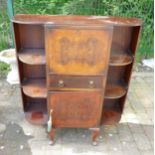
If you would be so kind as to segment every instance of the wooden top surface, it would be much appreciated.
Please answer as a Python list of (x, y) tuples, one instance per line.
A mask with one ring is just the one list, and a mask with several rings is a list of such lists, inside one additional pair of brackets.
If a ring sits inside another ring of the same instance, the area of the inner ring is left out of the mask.
[(13, 17), (12, 22), (16, 23), (27, 24), (48, 24), (65, 25), (102, 25), (103, 27), (103, 23), (105, 25), (111, 26), (115, 25), (116, 26), (138, 26), (142, 25), (142, 20), (137, 18), (116, 17), (104, 16), (73, 16), (67, 15), (69, 16), (61, 15), (47, 15), (23, 14), (18, 14)]
[(138, 26), (142, 25), (142, 20), (138, 18), (130, 17), (121, 17), (107, 16), (92, 16), (88, 18), (91, 19), (95, 19), (99, 21), (106, 22), (104, 23), (109, 24), (117, 26), (117, 25), (120, 26)]

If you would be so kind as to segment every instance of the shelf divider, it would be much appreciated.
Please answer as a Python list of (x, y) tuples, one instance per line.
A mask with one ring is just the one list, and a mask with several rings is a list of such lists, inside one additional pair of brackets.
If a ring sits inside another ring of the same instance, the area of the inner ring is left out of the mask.
[(124, 85), (118, 84), (109, 84), (106, 86), (105, 95), (105, 99), (116, 99), (121, 97), (125, 95), (126, 93), (126, 87)]
[(24, 94), (30, 97), (35, 98), (46, 98), (47, 96), (46, 81), (45, 79), (26, 79), (28, 80), (24, 80), (22, 84), (22, 86)]
[(115, 54), (112, 54), (110, 60), (110, 66), (124, 66), (132, 63), (133, 62), (133, 58), (131, 54), (125, 53), (119, 53), (115, 52)]
[(44, 49), (21, 49), (18, 54), (19, 60), (24, 63), (26, 64), (33, 65), (39, 65), (46, 64), (45, 55)]

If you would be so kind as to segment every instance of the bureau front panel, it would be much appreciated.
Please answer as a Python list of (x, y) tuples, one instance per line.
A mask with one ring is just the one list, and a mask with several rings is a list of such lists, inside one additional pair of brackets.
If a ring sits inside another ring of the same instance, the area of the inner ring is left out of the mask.
[(66, 27), (58, 27), (60, 28), (54, 27), (46, 27), (46, 31), (45, 35), (46, 39), (46, 52), (48, 64), (47, 67), (48, 71), (51, 72), (60, 74), (83, 75), (87, 75), (102, 74), (107, 69), (108, 59), (109, 61), (109, 56), (111, 41), (112, 32), (111, 28), (105, 27), (100, 28), (88, 27), (69, 27), (69, 25), (66, 29)]
[(55, 127), (75, 127), (84, 128), (95, 127), (99, 125), (99, 123), (101, 115), (103, 98), (102, 96), (102, 92), (98, 91), (66, 91), (60, 92), (62, 91), (56, 92), (57, 91), (49, 93), (48, 98), (48, 103), (49, 109), (53, 111), (51, 115), (52, 115), (52, 126)]

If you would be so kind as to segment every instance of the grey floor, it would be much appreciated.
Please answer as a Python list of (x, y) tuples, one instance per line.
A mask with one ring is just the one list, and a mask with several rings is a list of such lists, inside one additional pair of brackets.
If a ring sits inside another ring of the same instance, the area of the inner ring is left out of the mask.
[(135, 73), (133, 74), (124, 113), (120, 122), (117, 126), (103, 126), (101, 129), (101, 135), (98, 140), (99, 142), (99, 146), (92, 146), (91, 144), (90, 131), (83, 129), (62, 129), (57, 131), (56, 138), (56, 143), (54, 146), (50, 146), (45, 127), (32, 125), (25, 120), (24, 115), (21, 104), (21, 100), (19, 90), (19, 86), (10, 86), (4, 79), (0, 79), (0, 155), (67, 155), (115, 155), (153, 155), (153, 145), (154, 141), (153, 136), (153, 127), (154, 129), (153, 120), (153, 73), (141, 72), (143, 73)]

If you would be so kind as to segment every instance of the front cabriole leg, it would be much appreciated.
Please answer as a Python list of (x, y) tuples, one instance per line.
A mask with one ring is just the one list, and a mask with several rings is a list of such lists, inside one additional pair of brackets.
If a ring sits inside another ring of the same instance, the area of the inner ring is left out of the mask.
[(98, 143), (97, 142), (97, 138), (100, 134), (100, 128), (90, 128), (90, 129), (92, 133), (92, 145), (96, 146)]
[(50, 141), (50, 143), (48, 144), (53, 145), (55, 141), (54, 142), (56, 129), (54, 128), (53, 127), (49, 133)]

